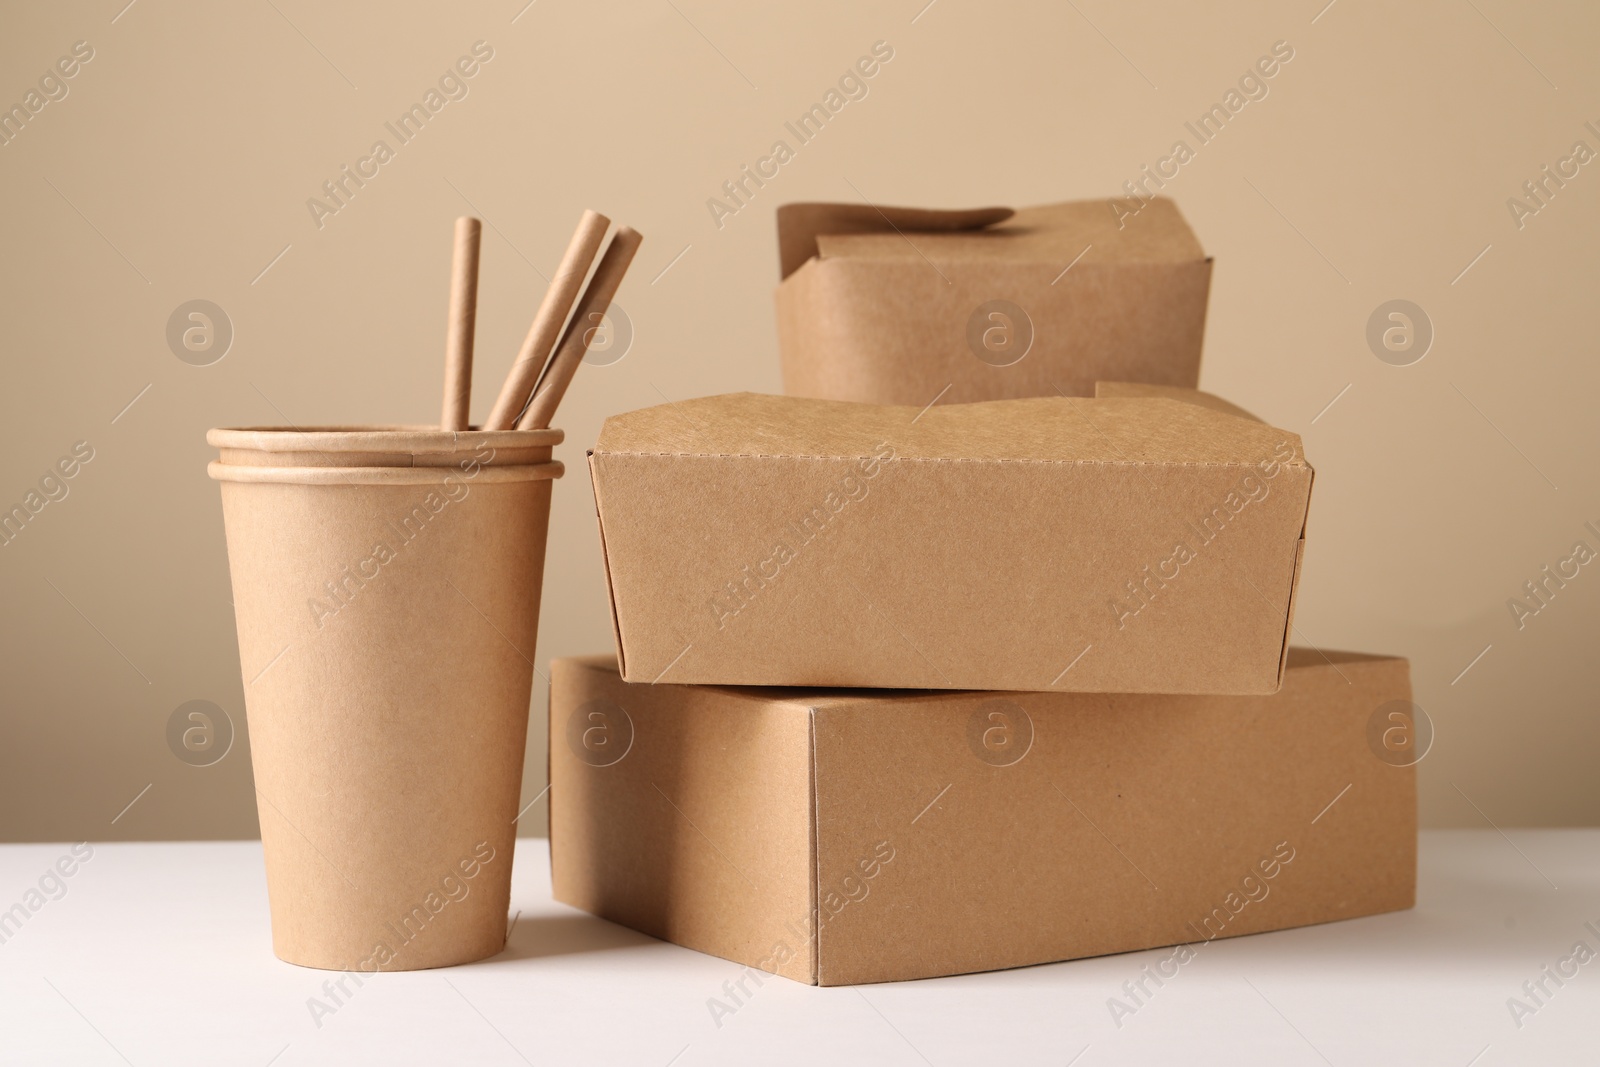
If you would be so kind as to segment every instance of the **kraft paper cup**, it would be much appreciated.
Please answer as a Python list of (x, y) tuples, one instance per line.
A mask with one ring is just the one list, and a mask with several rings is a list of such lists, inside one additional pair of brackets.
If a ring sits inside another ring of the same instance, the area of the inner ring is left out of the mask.
[(551, 494), (563, 467), (549, 458), (561, 430), (463, 432), (378, 427), (299, 430), (213, 429), (206, 438), (221, 454), (207, 469), (221, 487), (251, 749), (270, 901), (274, 951), (283, 960), (304, 966), (365, 972), (448, 966), (491, 956), (503, 948)]

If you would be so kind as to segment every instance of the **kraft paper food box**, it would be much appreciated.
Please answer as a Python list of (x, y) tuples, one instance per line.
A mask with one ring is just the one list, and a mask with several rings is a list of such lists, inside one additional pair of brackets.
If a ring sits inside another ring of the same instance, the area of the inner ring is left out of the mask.
[(1188, 390), (1103, 383), (1098, 398), (1043, 398), (910, 408), (743, 394), (688, 400), (611, 417), (589, 457), (622, 672), (627, 681), (706, 684), (1241, 694), (1275, 692), (1287, 644), (1312, 480), (1297, 435), (1264, 424), (1222, 400)]
[(550, 710), (551, 844), (555, 897), (562, 902), (663, 939), (744, 964), (756, 985), (774, 974), (822, 986), (913, 979), (1171, 946), (1147, 965), (1169, 979), (1218, 939), (1412, 907), (1416, 873), (1416, 802), (1412, 732), (1408, 665), (1404, 659), (1295, 648), (1279, 693), (1252, 697), (782, 690), (623, 683), (611, 657), (557, 660), (552, 668)]
[(936, 211), (844, 204), (791, 204), (777, 211), (782, 280), (775, 293), (784, 392), (795, 396), (921, 406), (943, 393), (945, 402), (1065, 395), (1091, 395), (1096, 381), (1132, 381), (1193, 388), (1197, 385), (1212, 264), (1171, 200), (1150, 200), (1132, 217), (1104, 199), (1025, 208)]

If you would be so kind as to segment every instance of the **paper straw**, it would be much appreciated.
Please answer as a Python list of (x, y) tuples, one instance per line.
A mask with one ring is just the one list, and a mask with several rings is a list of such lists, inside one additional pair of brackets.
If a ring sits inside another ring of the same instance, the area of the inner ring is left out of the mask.
[(609, 226), (609, 218), (587, 209), (581, 218), (492, 409), (483, 426), (487, 430), (511, 429), (523, 412), (545, 367), (548, 358)]
[(598, 323), (607, 310), (642, 240), (642, 234), (624, 225), (614, 235), (580, 300), (570, 323), (535, 390), (527, 410), (517, 422), (517, 429), (540, 429), (549, 427), (557, 407), (586, 353)]
[(455, 226), (447, 332), (445, 385), (441, 427), (446, 430), (463, 430), (468, 429), (481, 229), (481, 220), (465, 216), (457, 219)]

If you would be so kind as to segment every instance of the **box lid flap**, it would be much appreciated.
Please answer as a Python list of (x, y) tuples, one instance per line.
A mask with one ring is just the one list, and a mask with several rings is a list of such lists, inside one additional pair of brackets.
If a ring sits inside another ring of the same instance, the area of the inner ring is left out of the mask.
[[(1079, 201), (1024, 208), (1012, 213), (1004, 209), (982, 209), (965, 212), (926, 212), (855, 205), (791, 205), (780, 209), (780, 260), (784, 278), (812, 258), (942, 263), (1029, 262), (1052, 265), (1058, 270), (1070, 264), (1188, 263), (1205, 260), (1203, 249), (1172, 200), (1158, 198), (1146, 203), (1135, 221), (1120, 223), (1108, 200)], [(855, 214), (843, 216), (846, 207)]]
[(1012, 209), (1003, 207), (945, 210), (839, 203), (796, 203), (779, 206), (777, 216), (781, 277), (786, 277), (819, 253), (818, 240), (820, 235), (885, 234), (898, 240), (897, 234), (904, 232), (942, 232), (979, 230), (1010, 218), (1014, 213)]
[(849, 458), (880, 456), (887, 442), (895, 458), (961, 461), (1026, 461), (1080, 463), (1134, 462), (1252, 464), (1287, 441), (1294, 446), (1294, 465), (1303, 465), (1299, 436), (1267, 425), (1220, 400), (1196, 391), (1176, 389), (1156, 395), (1023, 398), (917, 409), (748, 393), (718, 395), (641, 409), (607, 418), (601, 430), (595, 454)]

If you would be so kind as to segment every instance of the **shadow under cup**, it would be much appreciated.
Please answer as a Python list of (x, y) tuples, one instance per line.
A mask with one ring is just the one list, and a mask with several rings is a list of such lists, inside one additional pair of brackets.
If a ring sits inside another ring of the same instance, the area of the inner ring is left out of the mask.
[(206, 439), (221, 452), (207, 472), (220, 482), (275, 952), (284, 961), (311, 967), (359, 971), (420, 969), (469, 962), (498, 953), (504, 942), (552, 486), (564, 467), (550, 458), (561, 430), (461, 431), (374, 427), (295, 430), (212, 429)]

